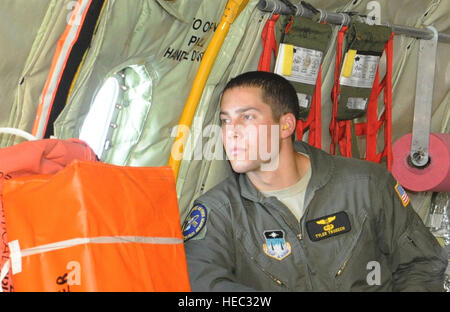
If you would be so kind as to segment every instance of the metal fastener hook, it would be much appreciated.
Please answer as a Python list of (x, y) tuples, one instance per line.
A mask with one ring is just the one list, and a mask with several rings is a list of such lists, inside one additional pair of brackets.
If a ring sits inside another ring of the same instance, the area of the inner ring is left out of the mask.
[(273, 9), (270, 14), (268, 19), (271, 20), (273, 16), (275, 13), (276, 12), (279, 10), (279, 4), (275, 1), (272, 3), (274, 4)]
[(349, 16), (343, 13), (339, 13), (340, 16), (342, 16), (342, 21), (339, 27), (339, 30), (341, 30), (344, 25), (345, 27), (348, 23), (347, 19), (348, 17)]
[(318, 10), (320, 13), (320, 17), (318, 22), (321, 23), (325, 21), (326, 21), (326, 20), (328, 16), (328, 14), (326, 10), (322, 9), (318, 9)]
[(304, 14), (304, 9), (302, 5), (301, 4), (297, 4), (299, 5), (296, 5), (296, 11), (295, 15), (298, 16), (303, 16)]

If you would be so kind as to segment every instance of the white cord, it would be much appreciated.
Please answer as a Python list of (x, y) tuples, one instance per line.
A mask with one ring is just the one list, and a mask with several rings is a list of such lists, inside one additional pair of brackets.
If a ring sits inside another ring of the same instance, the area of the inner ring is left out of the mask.
[(26, 139), (26, 140), (31, 141), (37, 140), (38, 139), (34, 136), (25, 131), (19, 129), (13, 128), (0, 128), (0, 134), (9, 134), (19, 136)]

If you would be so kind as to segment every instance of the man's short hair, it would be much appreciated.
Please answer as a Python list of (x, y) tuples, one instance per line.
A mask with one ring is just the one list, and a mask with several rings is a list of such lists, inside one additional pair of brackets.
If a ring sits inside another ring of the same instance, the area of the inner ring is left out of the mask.
[(229, 81), (223, 90), (222, 94), (228, 90), (237, 87), (257, 87), (261, 89), (262, 101), (270, 106), (272, 111), (273, 119), (278, 121), (281, 116), (287, 113), (293, 113), (296, 119), (299, 119), (299, 108), (298, 99), (296, 91), (289, 81), (279, 75), (273, 73), (261, 71), (251, 71), (239, 75)]

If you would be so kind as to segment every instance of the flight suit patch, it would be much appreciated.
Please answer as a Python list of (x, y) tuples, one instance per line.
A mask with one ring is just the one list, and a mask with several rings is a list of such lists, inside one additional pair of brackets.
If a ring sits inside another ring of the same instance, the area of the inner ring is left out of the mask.
[(183, 236), (185, 242), (192, 238), (198, 235), (203, 228), (206, 224), (207, 216), (207, 210), (204, 206), (200, 204), (196, 204), (191, 210), (189, 214), (183, 224), (182, 229)]
[(326, 216), (306, 222), (307, 231), (311, 241), (319, 241), (325, 239), (351, 231), (351, 226), (349, 218), (347, 214), (344, 211), (334, 214)]
[(262, 245), (264, 253), (270, 257), (280, 261), (287, 257), (287, 256), (291, 254), (292, 250), (290, 243), (285, 241), (285, 235), (284, 231), (280, 230), (271, 230), (266, 232), (265, 230), (264, 235), (266, 243)]
[(409, 197), (406, 192), (401, 185), (397, 182), (394, 188), (402, 203), (405, 208), (409, 203), (410, 201)]

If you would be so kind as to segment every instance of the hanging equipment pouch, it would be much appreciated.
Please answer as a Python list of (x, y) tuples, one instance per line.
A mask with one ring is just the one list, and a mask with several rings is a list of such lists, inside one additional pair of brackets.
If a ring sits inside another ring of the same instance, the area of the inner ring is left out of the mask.
[(367, 106), (372, 89), (380, 58), (383, 52), (386, 43), (390, 38), (392, 30), (389, 27), (376, 25), (368, 25), (361, 23), (353, 22), (350, 26), (346, 34), (347, 46), (345, 50), (345, 56), (341, 68), (341, 72), (339, 81), (340, 85), (340, 91), (337, 118), (339, 120), (349, 120), (361, 117), (366, 113)]
[(328, 48), (332, 30), (330, 25), (317, 23), (306, 18), (297, 16), (293, 20), (292, 25), (285, 35), (283, 41), (280, 45), (275, 70), (276, 73), (281, 75), (292, 83), (295, 88), (299, 100), (300, 112), (299, 118), (306, 120), (309, 113), (320, 67), (324, 56)]

